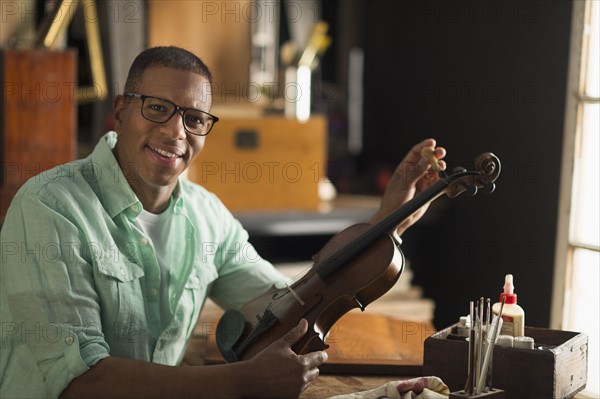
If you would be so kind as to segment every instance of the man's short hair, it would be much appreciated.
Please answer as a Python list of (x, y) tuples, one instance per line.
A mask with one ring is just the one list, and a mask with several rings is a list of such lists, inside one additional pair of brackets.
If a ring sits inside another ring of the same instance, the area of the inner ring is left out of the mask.
[(145, 70), (151, 67), (167, 67), (180, 70), (193, 72), (202, 75), (212, 84), (213, 79), (212, 75), (206, 64), (196, 55), (185, 49), (173, 46), (160, 46), (146, 49), (137, 56), (131, 65), (125, 85), (124, 92), (135, 92)]

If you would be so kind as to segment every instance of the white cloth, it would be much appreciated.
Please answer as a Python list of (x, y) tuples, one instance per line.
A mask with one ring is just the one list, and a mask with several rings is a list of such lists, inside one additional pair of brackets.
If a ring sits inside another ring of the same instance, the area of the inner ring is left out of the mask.
[(379, 387), (369, 390), (348, 394), (338, 395), (328, 399), (376, 399), (380, 398), (401, 399), (439, 399), (448, 398), (450, 391), (440, 378), (433, 376), (427, 376), (404, 381), (395, 381), (389, 382)]

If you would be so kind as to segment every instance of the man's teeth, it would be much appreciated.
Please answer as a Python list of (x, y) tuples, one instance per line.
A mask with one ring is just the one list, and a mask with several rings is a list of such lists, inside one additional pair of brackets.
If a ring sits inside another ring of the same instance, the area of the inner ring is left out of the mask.
[(178, 155), (158, 148), (152, 147), (150, 147), (152, 150), (156, 152), (165, 157), (170, 158), (178, 157)]

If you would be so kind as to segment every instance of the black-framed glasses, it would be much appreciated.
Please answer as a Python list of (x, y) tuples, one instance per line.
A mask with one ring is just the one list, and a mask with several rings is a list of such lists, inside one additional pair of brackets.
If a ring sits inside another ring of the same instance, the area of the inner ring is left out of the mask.
[(129, 97), (135, 97), (141, 99), (142, 103), (141, 109), (141, 113), (144, 118), (152, 122), (159, 123), (165, 123), (171, 119), (178, 111), (182, 117), (184, 128), (187, 132), (194, 135), (203, 136), (209, 134), (214, 124), (218, 122), (219, 118), (207, 112), (192, 108), (187, 108), (181, 107), (169, 100), (158, 97), (139, 94), (137, 93), (125, 93), (124, 96)]

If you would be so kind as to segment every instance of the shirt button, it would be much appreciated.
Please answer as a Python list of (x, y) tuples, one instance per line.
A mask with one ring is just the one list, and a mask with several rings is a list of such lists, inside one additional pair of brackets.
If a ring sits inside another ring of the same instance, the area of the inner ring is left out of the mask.
[(133, 205), (132, 205), (131, 209), (133, 210), (131, 211), (137, 212), (135, 213), (139, 212), (139, 205), (135, 204)]
[(144, 237), (140, 239), (140, 244), (144, 246), (148, 244), (148, 240)]
[(65, 339), (65, 342), (70, 345), (74, 342), (74, 341), (73, 337), (69, 336)]
[(125, 271), (122, 267), (120, 270), (120, 273), (123, 277), (125, 275)]

